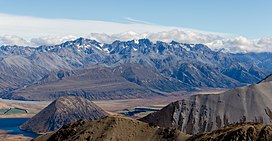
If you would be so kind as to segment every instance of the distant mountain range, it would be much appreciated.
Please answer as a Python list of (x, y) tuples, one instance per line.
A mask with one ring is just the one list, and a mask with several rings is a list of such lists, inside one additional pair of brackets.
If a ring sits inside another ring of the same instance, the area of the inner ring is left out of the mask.
[(41, 80), (32, 85), (15, 90), (10, 93), (3, 96), (3, 98), (26, 100), (52, 100), (61, 96), (70, 95), (75, 96), (79, 96), (94, 100), (99, 100), (131, 98), (141, 98), (155, 96), (166, 96), (157, 90), (166, 91), (191, 90), (190, 86), (174, 78), (164, 76), (151, 68), (136, 64), (122, 64), (116, 67), (105, 67), (97, 66), (93, 68), (73, 70), (69, 71), (59, 71), (55, 73), (51, 73), (42, 78)]
[[(226, 53), (223, 51), (214, 51), (202, 44), (186, 44), (173, 41), (169, 43), (158, 41), (154, 43), (147, 39), (134, 40), (128, 41), (116, 41), (111, 44), (103, 44), (93, 40), (81, 38), (73, 41), (68, 41), (59, 45), (49, 46), (42, 46), (35, 48), (31, 47), (11, 46), (0, 46), (0, 97), (5, 98), (32, 100), (46, 100), (63, 95), (81, 95), (90, 99), (113, 99), (136, 98), (141, 94), (149, 96), (160, 95), (164, 94), (161, 92), (184, 91), (190, 91), (203, 88), (230, 88), (255, 83), (261, 80), (272, 71), (272, 53), (250, 53), (238, 54)], [(44, 98), (34, 98), (29, 93), (33, 94), (35, 90), (43, 90), (46, 89)], [(113, 84), (113, 86), (97, 91), (92, 88), (101, 84)], [(110, 96), (96, 96), (108, 92)], [(70, 89), (80, 85), (77, 90), (71, 91)], [(111, 82), (105, 82), (107, 78), (112, 78)], [(117, 84), (124, 84), (121, 89)], [(83, 86), (88, 83), (90, 84), (87, 88)], [(119, 95), (125, 91), (126, 95)], [(116, 73), (112, 70), (120, 70)], [(98, 77), (96, 82), (92, 81)], [(70, 85), (71, 82), (78, 82)], [(67, 88), (68, 84), (71, 88)], [(53, 90), (56, 93), (52, 94)]]
[(235, 123), (246, 122), (256, 122), (266, 124), (271, 124), (272, 122), (272, 75), (270, 75), (257, 84), (255, 84), (238, 88), (235, 88), (219, 94), (202, 94), (194, 95), (172, 103), (168, 105), (158, 112), (152, 113), (145, 117), (140, 120), (157, 125), (161, 127), (174, 127), (184, 132), (189, 134), (193, 134), (205, 132), (209, 132), (227, 125)]

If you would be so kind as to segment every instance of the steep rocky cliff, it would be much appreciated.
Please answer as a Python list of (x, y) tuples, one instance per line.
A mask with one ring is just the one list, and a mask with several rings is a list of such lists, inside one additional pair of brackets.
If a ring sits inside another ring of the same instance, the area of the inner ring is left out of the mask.
[(152, 113), (140, 120), (164, 127), (175, 127), (186, 133), (190, 134), (194, 134), (204, 132), (211, 131), (232, 123), (243, 122), (258, 122), (268, 124), (272, 124), (272, 86), (271, 77), (272, 76), (268, 77), (260, 83), (239, 88), (232, 89), (228, 91), (224, 92), (220, 94), (205, 94), (195, 95), (183, 100), (177, 101), (168, 105), (158, 112)]

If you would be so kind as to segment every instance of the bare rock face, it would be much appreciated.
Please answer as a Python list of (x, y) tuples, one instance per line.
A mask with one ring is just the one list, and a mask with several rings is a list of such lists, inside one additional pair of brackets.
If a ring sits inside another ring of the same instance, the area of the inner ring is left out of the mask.
[(205, 133), (197, 135), (194, 136), (187, 140), (190, 141), (271, 141), (272, 139), (272, 126), (270, 125), (266, 125), (255, 123), (244, 123), (240, 124), (236, 124), (230, 125), (208, 133)]
[(176, 141), (174, 140), (184, 141), (190, 137), (190, 136), (183, 133), (175, 129), (169, 128), (161, 128), (133, 119), (125, 117), (115, 116), (108, 116), (99, 120), (93, 121), (84, 120), (82, 121), (78, 121), (72, 124), (67, 125), (63, 127), (54, 133), (49, 133), (36, 138), (34, 141), (83, 141), (87, 140), (104, 141), (129, 141), (127, 140), (134, 141)]
[(42, 133), (56, 130), (62, 127), (62, 126), (78, 120), (94, 120), (98, 119), (107, 115), (107, 113), (99, 107), (97, 106), (92, 102), (86, 99), (79, 97), (71, 96), (67, 96), (65, 97), (61, 97), (52, 102), (52, 103), (36, 115), (20, 126), (20, 129), (23, 130), (39, 133)]
[(182, 131), (189, 134), (193, 134), (205, 132), (214, 130), (233, 123), (248, 122), (258, 122), (266, 124), (272, 124), (272, 82), (268, 80), (272, 77), (268, 77), (260, 83), (248, 86), (233, 89), (220, 94), (214, 94), (196, 95), (192, 96), (187, 99), (180, 100), (170, 104), (158, 112), (150, 114), (140, 120), (164, 127), (173, 127), (177, 128)]

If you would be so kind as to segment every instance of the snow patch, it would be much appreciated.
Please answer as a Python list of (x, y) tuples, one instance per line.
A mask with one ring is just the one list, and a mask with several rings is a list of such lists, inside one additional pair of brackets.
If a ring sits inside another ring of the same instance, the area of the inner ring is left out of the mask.
[(136, 40), (135, 38), (134, 42), (135, 44), (139, 44), (139, 40)]
[(100, 47), (96, 46), (93, 47), (97, 48), (95, 49), (102, 50)]
[(191, 51), (191, 49), (185, 45), (181, 45), (181, 47), (185, 49), (187, 51)]
[(109, 54), (110, 52), (108, 48), (104, 48), (103, 51)]

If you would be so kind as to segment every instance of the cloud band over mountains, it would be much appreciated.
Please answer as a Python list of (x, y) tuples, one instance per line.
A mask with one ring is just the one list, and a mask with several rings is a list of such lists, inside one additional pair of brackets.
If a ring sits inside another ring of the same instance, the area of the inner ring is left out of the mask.
[(183, 28), (157, 25), (141, 22), (134, 22), (130, 20), (126, 23), (120, 23), (99, 21), (85, 20), (52, 19), (41, 18), (0, 14), (0, 45), (16, 45), (29, 46), (52, 45), (61, 43), (69, 40), (73, 40), (79, 37), (82, 37), (94, 39), (104, 43), (110, 43), (116, 40), (130, 40), (134, 39), (147, 38), (154, 42), (159, 40), (161, 41), (170, 42), (173, 40), (180, 42), (191, 43), (202, 43), (207, 45), (212, 49), (221, 49), (223, 48), (231, 52), (272, 52), (272, 38), (248, 39), (242, 36), (228, 36), (227, 34), (215, 33)]

